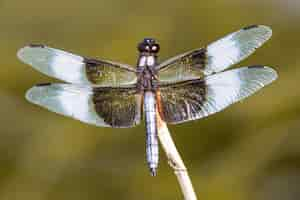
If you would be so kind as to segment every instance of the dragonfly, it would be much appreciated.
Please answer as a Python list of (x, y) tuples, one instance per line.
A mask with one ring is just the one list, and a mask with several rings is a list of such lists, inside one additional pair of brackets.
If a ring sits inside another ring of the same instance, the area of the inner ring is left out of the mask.
[(178, 124), (202, 118), (223, 110), (230, 105), (251, 95), (277, 78), (277, 72), (268, 66), (258, 65), (250, 66), (224, 71), (228, 68), (246, 58), (271, 37), (272, 31), (269, 27), (262, 25), (251, 25), (230, 34), (204, 47), (192, 50), (158, 63), (158, 56), (161, 47), (154, 38), (145, 38), (137, 45), (138, 57), (136, 67), (108, 60), (89, 58), (39, 44), (31, 44), (20, 49), (17, 54), (19, 59), (44, 74), (67, 83), (51, 83), (37, 84), (26, 92), (26, 99), (53, 112), (76, 119), (89, 124), (101, 127), (126, 128), (137, 126), (144, 118), (146, 130), (146, 156), (149, 169), (152, 176), (156, 175), (159, 160), (158, 131), (157, 123), (158, 115), (166, 124)]

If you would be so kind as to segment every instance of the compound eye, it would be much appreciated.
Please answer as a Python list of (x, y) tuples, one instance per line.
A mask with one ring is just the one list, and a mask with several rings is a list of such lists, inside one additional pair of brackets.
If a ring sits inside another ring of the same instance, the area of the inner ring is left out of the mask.
[(150, 49), (150, 48), (147, 44), (145, 47), (146, 52), (147, 51), (151, 50)]
[(140, 52), (145, 52), (146, 50), (146, 46), (142, 43), (141, 42), (138, 46), (139, 53)]

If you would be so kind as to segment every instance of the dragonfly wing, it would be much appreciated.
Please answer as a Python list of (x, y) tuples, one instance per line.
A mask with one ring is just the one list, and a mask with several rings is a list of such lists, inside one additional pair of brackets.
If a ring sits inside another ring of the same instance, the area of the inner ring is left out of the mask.
[(172, 84), (164, 84), (160, 86), (160, 94), (159, 109), (163, 119), (169, 123), (181, 123), (187, 121), (199, 119), (223, 110), (230, 105), (243, 99), (251, 95), (258, 90), (273, 81), (277, 78), (277, 73), (272, 69), (268, 67), (256, 66), (251, 67), (246, 67), (215, 74), (202, 79), (193, 80)]
[(111, 88), (104, 88), (102, 87), (94, 88), (86, 86), (82, 86), (69, 84), (40, 84), (28, 90), (25, 97), (31, 102), (56, 113), (64, 115), (81, 121), (90, 124), (98, 126), (124, 128), (134, 126), (140, 122), (141, 112), (141, 99), (140, 95), (136, 93), (135, 87)]
[(136, 74), (134, 69), (127, 65), (104, 60), (90, 59), (70, 53), (57, 49), (52, 48), (42, 45), (30, 45), (24, 47), (18, 51), (18, 55), (19, 59), (26, 63), (30, 65), (37, 70), (47, 75), (70, 83), (83, 84), (87, 84), (103, 86), (118, 86), (123, 85), (132, 84), (136, 82)]
[(221, 72), (232, 65), (237, 63), (249, 56), (251, 54), (266, 41), (271, 37), (272, 31), (269, 27), (261, 25), (254, 25), (252, 26), (246, 27), (236, 32), (232, 33), (217, 41), (212, 43), (206, 47), (190, 51), (172, 58), (160, 64), (157, 68), (159, 71), (159, 80), (167, 82), (174, 82), (202, 78), (213, 73)]

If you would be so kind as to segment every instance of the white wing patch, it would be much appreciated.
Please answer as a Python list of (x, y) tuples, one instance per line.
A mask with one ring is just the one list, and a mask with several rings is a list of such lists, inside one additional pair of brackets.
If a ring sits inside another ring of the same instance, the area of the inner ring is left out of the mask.
[(84, 64), (83, 62), (83, 58), (75, 55), (63, 53), (61, 53), (51, 57), (51, 58), (49, 66), (53, 72), (53, 75), (58, 78), (62, 80), (66, 80), (68, 82), (77, 83), (75, 82), (85, 83), (89, 83), (89, 82), (86, 78), (85, 62)]
[[(238, 46), (237, 42), (233, 39), (233, 35), (229, 35), (226, 39), (222, 39), (212, 44), (207, 47), (208, 67), (212, 69), (213, 67), (214, 71), (220, 71), (215, 69), (219, 68), (217, 67), (221, 68), (221, 66), (225, 67), (223, 66), (231, 65), (231, 63), (225, 63), (231, 60), (232, 64), (234, 60), (240, 56), (240, 48), (238, 48)], [(206, 73), (206, 74), (210, 74), (208, 68), (205, 69)]]

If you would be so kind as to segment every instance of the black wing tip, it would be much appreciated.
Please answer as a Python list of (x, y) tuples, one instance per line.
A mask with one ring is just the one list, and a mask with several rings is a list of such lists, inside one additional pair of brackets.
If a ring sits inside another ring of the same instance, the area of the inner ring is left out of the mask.
[(248, 66), (249, 69), (256, 68), (260, 69), (263, 68), (267, 68), (265, 66), (261, 65), (254, 65), (252, 66)]
[(34, 85), (37, 87), (49, 86), (53, 83), (41, 83), (39, 84)]
[(32, 43), (28, 45), (28, 47), (35, 48), (44, 48), (47, 46), (43, 44), (36, 44)]
[(259, 25), (255, 25), (257, 24), (254, 25), (250, 25), (243, 28), (243, 30), (247, 30), (259, 27)]
[(244, 31), (249, 30), (257, 28), (260, 28), (268, 32), (272, 33), (272, 29), (268, 26), (264, 25), (260, 25), (254, 24), (256, 25), (250, 25), (243, 28), (242, 30), (246, 30)]

